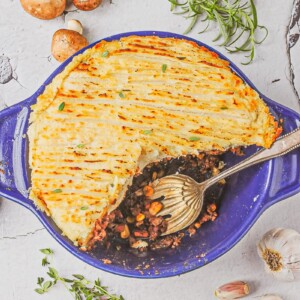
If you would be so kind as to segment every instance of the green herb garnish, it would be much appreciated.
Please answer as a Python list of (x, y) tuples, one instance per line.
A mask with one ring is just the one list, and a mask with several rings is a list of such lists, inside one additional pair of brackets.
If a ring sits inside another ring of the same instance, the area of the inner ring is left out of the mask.
[(142, 133), (146, 135), (148, 135), (152, 133), (154, 131), (150, 130), (143, 130)]
[(65, 102), (63, 102), (59, 105), (58, 109), (59, 111), (63, 111), (65, 106)]
[(53, 254), (54, 253), (53, 250), (50, 249), (50, 248), (46, 248), (44, 249), (40, 249), (40, 252), (46, 255), (42, 260), (42, 266), (46, 266), (46, 265), (50, 264), (48, 260), (48, 256)]
[(86, 145), (82, 144), (79, 144), (78, 143), (77, 148), (82, 148)]
[(62, 191), (62, 189), (56, 189), (51, 192), (55, 193), (61, 193)]
[(54, 253), (50, 248), (46, 248), (44, 249), (40, 249), (40, 252), (46, 255), (49, 255)]
[(48, 257), (44, 257), (42, 260), (42, 266), (46, 266), (46, 265), (50, 264), (47, 258)]
[(162, 72), (165, 73), (167, 69), (167, 65), (165, 64), (163, 64), (162, 67)]
[(81, 210), (87, 210), (88, 208), (88, 206), (83, 206), (82, 205)]
[(222, 105), (221, 110), (225, 110), (229, 108), (225, 106), (223, 106)]
[(100, 55), (103, 57), (108, 57), (109, 53), (109, 51), (105, 50), (107, 51), (105, 51)]
[[(244, 64), (250, 64), (254, 58), (255, 50), (256, 45), (261, 44), (266, 38), (268, 34), (268, 29), (264, 26), (258, 25), (257, 13), (255, 5), (253, 0), (249, 0), (245, 1), (241, 0), (235, 0), (231, 1), (227, 0), (168, 0), (171, 4), (171, 10), (179, 9), (178, 14), (182, 14), (186, 17), (191, 19), (191, 22), (184, 34), (189, 33), (194, 28), (195, 24), (199, 21), (206, 23), (205, 28), (198, 33), (204, 33), (209, 27), (211, 21), (217, 23), (219, 33), (213, 41), (217, 41), (223, 38), (220, 46), (224, 46), (230, 53), (239, 52), (249, 52), (246, 56), (248, 59)], [(265, 36), (260, 40), (256, 40), (256, 33), (260, 30), (265, 30)]]
[(191, 136), (189, 139), (189, 141), (199, 141), (200, 139), (200, 138), (195, 136)]
[[(96, 300), (100, 299), (113, 300), (126, 300), (121, 296), (116, 295), (108, 293), (107, 287), (104, 287), (101, 283), (99, 278), (93, 282), (86, 279), (83, 275), (79, 274), (73, 274), (71, 278), (61, 277), (56, 269), (50, 266), (49, 265), (47, 274), (49, 278), (45, 281), (44, 277), (38, 277), (37, 282), (38, 288), (35, 289), (35, 292), (39, 294), (44, 294), (46, 293), (57, 284), (60, 282), (70, 293), (75, 300)], [(49, 249), (52, 253), (54, 252)]]
[(120, 98), (125, 98), (125, 96), (123, 92), (122, 91), (120, 92), (119, 93)]

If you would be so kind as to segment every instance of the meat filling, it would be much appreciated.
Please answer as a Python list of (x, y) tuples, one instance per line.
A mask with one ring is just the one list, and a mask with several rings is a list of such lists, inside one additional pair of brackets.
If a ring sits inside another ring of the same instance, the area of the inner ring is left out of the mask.
[(162, 177), (177, 173), (188, 175), (198, 182), (201, 182), (219, 173), (224, 164), (221, 158), (222, 153), (218, 151), (205, 152), (197, 155), (189, 155), (171, 159), (167, 158), (159, 162), (153, 163), (145, 167), (142, 173), (135, 176), (131, 185), (128, 189), (125, 198), (117, 209), (97, 221), (94, 230), (91, 244), (94, 248), (100, 245), (108, 248), (113, 246), (119, 249), (125, 246), (135, 249), (140, 252), (169, 248), (174, 248), (179, 246), (183, 237), (187, 234), (192, 235), (200, 228), (202, 224), (208, 221), (214, 221), (217, 216), (217, 201), (225, 181), (222, 181), (218, 184), (217, 191), (207, 193), (203, 208), (197, 220), (186, 230), (165, 236), (161, 236), (166, 230), (168, 225), (167, 216), (156, 216), (164, 208), (160, 199), (150, 200), (149, 197), (153, 195), (154, 191), (152, 187), (152, 182)]

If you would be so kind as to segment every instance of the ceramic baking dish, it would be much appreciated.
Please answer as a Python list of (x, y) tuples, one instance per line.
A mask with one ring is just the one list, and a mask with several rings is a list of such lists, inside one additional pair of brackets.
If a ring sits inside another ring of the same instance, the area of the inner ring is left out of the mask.
[[(96, 253), (88, 253), (82, 252), (67, 238), (61, 235), (61, 232), (50, 218), (36, 208), (32, 201), (28, 199), (28, 190), (30, 186), (30, 171), (28, 167), (28, 141), (26, 136), (30, 111), (30, 106), (36, 102), (36, 98), (43, 92), (46, 85), (69, 64), (71, 57), (59, 67), (31, 97), (0, 112), (0, 159), (1, 163), (0, 182), (0, 195), (5, 198), (16, 202), (31, 210), (38, 218), (48, 231), (63, 247), (83, 261), (100, 269), (113, 273), (125, 276), (148, 278), (165, 277), (176, 275), (198, 268), (214, 260), (232, 248), (248, 231), (260, 215), (270, 206), (282, 200), (300, 192), (300, 148), (295, 150), (286, 155), (260, 164), (232, 176), (228, 179), (219, 210), (219, 216), (216, 221), (204, 224), (194, 237), (185, 237), (179, 248), (152, 252), (138, 256), (126, 251), (107, 250)], [(267, 98), (258, 91), (261, 97), (266, 102), (275, 118), (283, 120), (283, 133), (287, 133), (300, 126), (300, 115), (293, 111)], [(171, 33), (147, 31), (149, 32), (133, 32), (120, 34), (104, 39), (108, 41), (131, 35), (155, 35), (161, 37), (172, 37), (191, 40), (215, 52), (222, 58), (230, 62), (231, 69), (255, 90), (257, 90), (248, 78), (232, 63), (224, 56), (205, 44), (187, 37)], [(225, 158), (228, 167), (243, 159), (232, 154), (227, 154)], [(258, 147), (249, 147), (245, 150), (247, 156), (257, 151)], [(103, 259), (110, 259), (112, 264), (104, 264)], [(77, 55), (86, 49), (82, 49)], [(91, 44), (88, 48), (95, 44)]]

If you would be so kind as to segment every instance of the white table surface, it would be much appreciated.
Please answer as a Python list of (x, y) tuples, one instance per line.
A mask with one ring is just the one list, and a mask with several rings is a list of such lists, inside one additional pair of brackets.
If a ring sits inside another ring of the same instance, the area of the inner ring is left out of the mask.
[[(246, 300), (265, 293), (275, 292), (281, 294), (285, 300), (300, 300), (300, 282), (284, 283), (277, 281), (265, 273), (256, 251), (256, 243), (264, 232), (274, 227), (290, 227), (300, 231), (300, 195), (298, 194), (275, 205), (264, 213), (241, 242), (226, 254), (209, 265), (184, 275), (165, 279), (144, 280), (121, 277), (98, 270), (84, 263), (62, 248), (48, 233), (31, 212), (16, 204), (4, 199), (0, 199), (0, 299), (6, 300), (49, 299), (73, 299), (62, 287), (56, 287), (48, 294), (41, 296), (34, 292), (37, 277), (44, 274), (45, 270), (41, 265), (42, 254), (37, 250), (48, 247), (55, 250), (54, 264), (65, 277), (74, 273), (84, 274), (91, 279), (98, 277), (114, 292), (122, 293), (126, 300), (143, 299), (195, 299), (206, 300), (214, 298), (213, 292), (218, 285), (233, 280), (247, 280), (254, 286), (252, 294)], [(59, 64), (51, 57), (50, 48), (52, 35), (56, 30), (65, 26), (65, 20), (73, 18), (79, 19), (85, 27), (85, 36), (92, 42), (117, 33), (140, 30), (158, 30), (182, 33), (187, 24), (181, 16), (171, 15), (168, 0), (113, 0), (113, 5), (107, 0), (97, 10), (90, 12), (69, 12), (66, 16), (47, 21), (38, 20), (25, 13), (17, 0), (0, 0), (0, 54), (9, 58), (14, 71), (14, 78), (5, 84), (0, 84), (0, 108), (19, 102), (30, 96)], [(229, 55), (230, 59), (238, 65), (261, 91), (272, 99), (299, 112), (300, 78), (300, 41), (290, 50), (288, 46), (289, 35), (300, 33), (299, 23), (291, 31), (289, 28), (294, 0), (265, 0), (256, 1), (260, 23), (268, 26), (269, 36), (263, 45), (257, 48), (255, 62), (248, 66), (241, 65), (242, 55)], [(212, 31), (199, 36), (196, 29), (190, 36), (214, 46), (211, 41), (216, 33)], [(216, 46), (217, 49), (226, 55), (226, 50)], [(69, 5), (68, 10), (75, 9)]]

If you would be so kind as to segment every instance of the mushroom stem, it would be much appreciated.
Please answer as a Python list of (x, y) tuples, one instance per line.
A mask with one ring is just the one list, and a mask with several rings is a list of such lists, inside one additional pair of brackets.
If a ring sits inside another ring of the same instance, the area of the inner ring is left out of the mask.
[(81, 23), (80, 22), (80, 21), (74, 19), (70, 19), (72, 20), (69, 20), (67, 24), (67, 28), (68, 30), (72, 30), (78, 32), (80, 34), (84, 33), (83, 32), (83, 27)]

